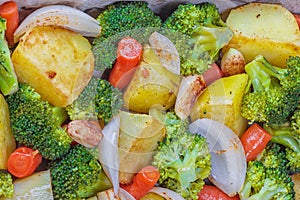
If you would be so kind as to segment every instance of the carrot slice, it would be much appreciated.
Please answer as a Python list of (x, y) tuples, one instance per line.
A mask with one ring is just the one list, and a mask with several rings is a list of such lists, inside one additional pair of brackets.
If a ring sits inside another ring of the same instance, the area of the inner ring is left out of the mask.
[(118, 44), (117, 55), (117, 59), (115, 64), (114, 65), (109, 77), (109, 82), (114, 86), (121, 90), (122, 89), (126, 87), (130, 81), (134, 73), (136, 67), (139, 63), (142, 57), (142, 45), (137, 41), (133, 38), (129, 37), (124, 37), (126, 38), (121, 39), (119, 43)]
[(152, 189), (158, 180), (160, 176), (158, 169), (153, 166), (149, 165), (150, 166), (146, 166), (139, 171), (134, 177), (132, 182), (130, 185), (122, 186), (122, 188), (129, 192), (131, 195), (137, 199), (139, 199), (146, 195), (148, 191)]
[(256, 123), (254, 123), (249, 127), (241, 137), (241, 141), (245, 151), (246, 156), (246, 160), (249, 161), (254, 160), (265, 148), (268, 142), (271, 140), (272, 136), (264, 129)]
[(19, 15), (18, 8), (17, 4), (13, 1), (9, 1), (9, 2), (4, 3), (1, 5), (0, 6), (0, 16), (5, 19), (6, 19), (6, 31), (5, 33), (8, 44), (10, 46), (14, 45), (14, 33), (17, 28), (19, 24)]
[(231, 200), (238, 200), (240, 199), (238, 195), (234, 196), (235, 197), (230, 197), (218, 188), (216, 186), (208, 185), (204, 185), (204, 186), (198, 195), (198, 200)]
[(38, 153), (38, 151), (27, 147), (19, 147), (11, 154), (9, 158), (7, 163), (8, 171), (13, 175), (19, 178), (27, 177), (28, 176), (32, 174), (40, 164), (42, 162), (42, 158), (41, 154)]

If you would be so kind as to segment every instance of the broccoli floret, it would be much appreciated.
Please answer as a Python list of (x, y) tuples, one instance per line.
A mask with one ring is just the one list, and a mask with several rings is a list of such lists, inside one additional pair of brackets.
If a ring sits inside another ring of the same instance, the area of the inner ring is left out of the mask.
[(120, 2), (113, 4), (109, 5), (97, 18), (102, 28), (101, 31), (101, 35), (93, 41), (93, 50), (95, 57), (95, 69), (103, 72), (106, 68), (110, 69), (115, 61), (117, 54), (116, 56), (117, 45), (119, 40), (127, 36), (129, 36), (135, 39), (142, 44), (147, 43), (149, 37), (155, 30), (159, 30), (161, 26), (162, 22), (159, 16), (155, 15), (155, 14), (148, 6), (147, 2), (139, 2)]
[(161, 27), (161, 20), (148, 6), (147, 2), (120, 2), (115, 4), (109, 5), (97, 18), (100, 24), (101, 28), (101, 36), (99, 37), (108, 38), (118, 33), (134, 29), (149, 27)]
[(81, 199), (90, 197), (96, 195), (97, 192), (105, 190), (111, 188), (112, 186), (108, 178), (105, 174), (99, 162), (96, 158), (96, 149), (89, 149), (79, 144), (72, 147), (66, 155), (60, 160), (53, 161), (50, 164), (50, 172), (52, 180), (52, 186), (54, 199)]
[(123, 104), (123, 100), (121, 91), (116, 88), (107, 81), (103, 79), (99, 79), (95, 98), (96, 102), (95, 101), (96, 110), (98, 118), (104, 122), (104, 124), (107, 124), (113, 116), (119, 112), (119, 110)]
[(165, 116), (165, 123), (167, 136), (164, 141), (159, 144), (156, 154), (154, 156), (152, 164), (157, 167), (160, 173), (159, 184), (165, 187), (175, 191), (182, 195), (186, 199), (198, 199), (197, 195), (204, 185), (204, 180), (209, 176), (211, 168), (211, 159), (207, 142), (205, 138), (199, 135), (192, 134), (188, 131), (186, 122), (181, 120), (172, 112), (168, 112)]
[(0, 89), (3, 94), (4, 95), (8, 95), (13, 93), (17, 91), (18, 90), (18, 86), (17, 77), (14, 71), (13, 65), (11, 60), (10, 51), (6, 40), (5, 39), (6, 21), (4, 18), (0, 17), (0, 81)]
[(257, 160), (248, 162), (248, 164), (246, 174), (246, 178), (243, 189), (240, 193), (240, 195), (243, 194), (249, 197), (250, 195), (250, 193), (258, 193), (264, 185), (265, 184), (263, 180), (267, 179), (266, 178), (266, 169), (262, 162), (256, 161)]
[(296, 129), (292, 126), (292, 121), (290, 121), (290, 123), (279, 124), (265, 125), (264, 127), (272, 136), (272, 137), (271, 141), (282, 145), (285, 147), (285, 151), (287, 163), (286, 164), (287, 169), (290, 174), (297, 172), (300, 172), (300, 163), (299, 163), (297, 158), (299, 158), (300, 160), (300, 136)]
[(252, 61), (245, 66), (245, 70), (249, 77), (249, 84), (246, 93), (243, 98), (241, 111), (243, 116), (244, 117), (252, 122), (254, 121), (275, 124), (285, 123), (291, 116), (298, 105), (300, 96), (300, 57), (296, 56), (291, 57), (287, 60), (287, 64), (285, 69), (271, 65), (263, 56), (259, 55)]
[[(173, 36), (170, 39), (178, 49), (181, 61), (181, 74), (184, 75), (201, 74), (208, 69), (209, 65), (218, 59), (218, 54), (220, 49), (229, 42), (233, 35), (233, 33), (221, 19), (218, 9), (215, 4), (206, 2), (197, 5), (191, 4), (180, 4), (176, 10), (169, 16), (163, 24), (163, 28), (178, 33), (177, 37)], [(187, 35), (184, 37), (181, 35)]]
[(67, 133), (64, 128), (61, 127), (62, 123), (68, 118), (65, 108), (53, 106), (46, 101), (42, 100), (41, 97), (33, 88), (26, 84), (20, 84), (19, 89), (16, 93), (9, 95), (6, 99), (9, 107), (12, 130), (16, 140), (20, 143), (37, 150), (41, 153), (44, 158), (52, 160), (60, 157), (66, 153), (70, 147), (72, 140)]
[(90, 119), (98, 119), (102, 121), (104, 125), (108, 123), (113, 116), (118, 113), (123, 104), (122, 92), (116, 88), (109, 82), (107, 80), (101, 79), (92, 78), (92, 79), (87, 86), (76, 100), (70, 105), (66, 109), (69, 115), (71, 120)]
[(286, 157), (285, 148), (281, 145), (273, 142), (269, 142), (266, 147), (263, 151), (258, 157), (257, 160), (261, 162), (262, 162), (263, 165), (269, 168), (280, 168), (284, 170), (287, 170), (287, 162), (288, 162)]
[(284, 170), (280, 168), (270, 168), (265, 166), (262, 162), (256, 160), (254, 161), (250, 161), (247, 168), (246, 175), (246, 179), (244, 185), (242, 189), (239, 193), (241, 199), (255, 200), (260, 199), (268, 200), (273, 199), (280, 199), (291, 200), (295, 198), (294, 185), (291, 178), (288, 173)]
[(4, 170), (0, 170), (0, 198), (3, 197), (7, 198), (11, 198), (13, 195), (14, 188), (13, 183), (12, 175), (6, 171)]
[(300, 134), (300, 108), (298, 105), (298, 107), (295, 111), (291, 118), (291, 126), (293, 130), (299, 134)]
[(299, 161), (300, 157), (300, 153), (295, 151), (290, 148), (287, 147), (285, 150), (286, 154), (286, 158), (288, 162), (287, 165), (288, 170), (290, 174), (299, 173), (300, 171), (300, 163)]
[(97, 119), (97, 114), (95, 108), (95, 98), (97, 87), (99, 81), (98, 79), (93, 77), (86, 86), (76, 100), (74, 100), (71, 104), (66, 107), (66, 110), (69, 116), (70, 120), (93, 120)]

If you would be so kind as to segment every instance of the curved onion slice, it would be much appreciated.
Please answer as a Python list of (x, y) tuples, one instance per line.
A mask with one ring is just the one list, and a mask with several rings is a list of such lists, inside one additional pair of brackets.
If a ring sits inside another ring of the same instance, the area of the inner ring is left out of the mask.
[(212, 168), (210, 177), (209, 178), (211, 182), (212, 182), (223, 191), (230, 196), (233, 196), (242, 189), (244, 183), (246, 172), (246, 159), (243, 147), (239, 138), (233, 131), (223, 124), (213, 120), (209, 119), (199, 119), (190, 124), (189, 128), (192, 133), (196, 133), (204, 136), (207, 140), (211, 153)]
[(97, 20), (82, 11), (68, 6), (60, 5), (52, 5), (50, 6), (43, 7), (36, 10), (26, 17), (16, 30), (14, 34), (14, 39), (16, 43), (22, 35), (28, 30), (36, 26), (40, 26), (53, 25), (62, 27), (79, 33), (84, 36), (93, 37), (99, 36), (101, 29)]
[(159, 59), (161, 64), (167, 69), (175, 74), (180, 75), (180, 60), (178, 52), (174, 44), (165, 36), (157, 32), (153, 32), (149, 38), (149, 43), (151, 47), (155, 50), (155, 53)]
[(184, 198), (182, 196), (175, 192), (169, 189), (160, 187), (156, 187), (152, 188), (149, 192), (152, 192), (157, 194), (165, 198), (165, 199), (172, 200), (184, 200)]
[(119, 188), (119, 164), (118, 143), (119, 132), (120, 122), (120, 117), (116, 116), (118, 117), (115, 117), (104, 127), (102, 131), (103, 135), (103, 138), (98, 145), (98, 147), (99, 153), (98, 158), (104, 170), (104, 171), (107, 175), (112, 183), (115, 194), (118, 194)]
[(97, 198), (103, 200), (135, 200), (135, 198), (125, 190), (121, 188), (120, 187), (119, 194), (116, 195), (113, 189), (111, 189), (104, 191), (100, 192), (97, 194)]
[(193, 105), (195, 101), (200, 94), (204, 89), (206, 86), (205, 82), (202, 76), (200, 75), (193, 75), (191, 76), (183, 77), (181, 81), (181, 82), (176, 100), (175, 105), (175, 112), (179, 118), (183, 120), (187, 118), (190, 114)]

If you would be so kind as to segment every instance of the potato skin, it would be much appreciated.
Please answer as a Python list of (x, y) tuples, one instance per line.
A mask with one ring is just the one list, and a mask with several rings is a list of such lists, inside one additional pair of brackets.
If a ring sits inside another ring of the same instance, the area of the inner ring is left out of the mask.
[(199, 97), (196, 102), (192, 109), (191, 114), (191, 120), (194, 121), (200, 118), (209, 118), (215, 120), (224, 124), (230, 128), (239, 136), (245, 131), (247, 124), (247, 120), (241, 116), (241, 104), (244, 93), (248, 80), (248, 76), (244, 73), (219, 79), (212, 84), (207, 87)]
[(91, 78), (94, 68), (94, 58), (89, 41), (79, 34), (62, 28), (50, 26), (44, 26), (42, 27), (36, 27), (29, 31), (21, 38), (19, 43), (12, 55), (12, 59), (19, 82), (31, 85), (37, 92), (41, 94), (42, 98), (48, 101), (52, 104), (56, 106), (64, 107), (72, 103), (78, 96)]

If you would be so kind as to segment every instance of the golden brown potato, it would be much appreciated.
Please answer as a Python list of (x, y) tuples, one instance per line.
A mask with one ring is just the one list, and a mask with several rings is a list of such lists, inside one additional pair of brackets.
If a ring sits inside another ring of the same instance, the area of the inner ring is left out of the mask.
[(277, 4), (251, 3), (231, 10), (226, 21), (227, 24), (235, 34), (229, 44), (223, 49), (224, 53), (228, 48), (235, 48), (241, 52), (244, 56), (247, 63), (252, 60), (258, 55), (264, 55), (268, 61), (274, 65), (282, 67), (286, 66), (286, 59), (291, 55), (300, 55), (300, 34), (297, 22), (292, 14), (282, 6)]
[(132, 79), (123, 96), (124, 102), (124, 108), (137, 112), (142, 113), (147, 113), (152, 106), (157, 105), (162, 105), (164, 108), (169, 109), (174, 105), (180, 82), (180, 76), (174, 74), (168, 70), (158, 63), (150, 63), (148, 64), (142, 63), (136, 70)]
[(226, 77), (219, 79), (212, 84), (207, 87), (199, 97), (196, 102), (192, 109), (191, 115), (191, 120), (194, 121), (200, 118), (209, 118), (223, 123), (239, 136), (245, 131), (247, 124), (247, 120), (241, 116), (241, 105), (244, 92), (248, 81), (248, 77), (245, 73), (232, 76)]
[(120, 183), (125, 184), (130, 183), (135, 173), (139, 171), (144, 167), (151, 164), (152, 158), (159, 141), (162, 141), (165, 135), (165, 129), (164, 125), (150, 116), (145, 114), (135, 114), (123, 111), (119, 113), (120, 119), (120, 131), (118, 144), (119, 146), (120, 170), (119, 175), (120, 179)]
[(41, 27), (37, 27), (29, 31), (21, 38), (19, 43), (12, 55), (12, 59), (18, 79), (22, 83), (27, 83), (37, 90), (37, 92), (41, 94), (42, 98), (54, 105), (63, 107), (72, 103), (78, 96), (91, 78), (94, 68), (94, 57), (91, 50), (91, 46), (87, 39), (80, 35), (71, 31), (62, 28), (50, 26), (45, 26)]
[(0, 118), (0, 169), (7, 169), (7, 161), (10, 154), (15, 150), (16, 146), (15, 138), (14, 137), (11, 130), (9, 114), (8, 106), (3, 96), (0, 93), (0, 111), (1, 109)]

